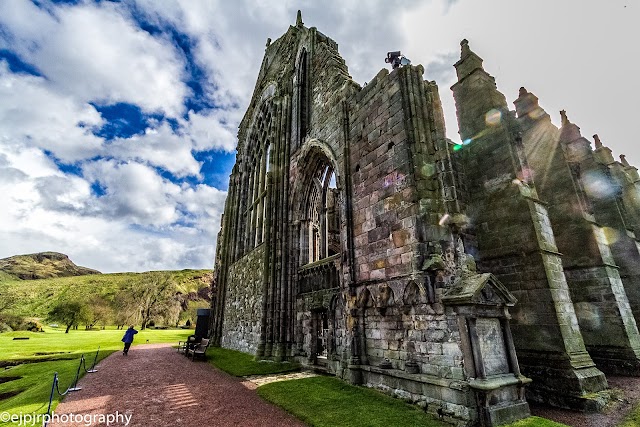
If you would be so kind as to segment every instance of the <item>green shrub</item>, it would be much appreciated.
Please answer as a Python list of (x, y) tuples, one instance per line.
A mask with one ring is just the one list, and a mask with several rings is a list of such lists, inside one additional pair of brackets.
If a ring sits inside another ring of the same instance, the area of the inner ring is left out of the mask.
[(43, 332), (43, 326), (39, 321), (35, 320), (25, 320), (21, 325), (20, 331), (21, 330), (22, 330), (34, 332)]

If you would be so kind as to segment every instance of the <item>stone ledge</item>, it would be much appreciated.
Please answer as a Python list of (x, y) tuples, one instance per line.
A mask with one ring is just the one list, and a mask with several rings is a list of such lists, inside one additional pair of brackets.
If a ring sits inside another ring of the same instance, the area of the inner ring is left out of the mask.
[(396, 369), (386, 369), (368, 365), (349, 365), (348, 369), (365, 371), (385, 375), (392, 377), (399, 378), (426, 384), (430, 384), (462, 391), (469, 387), (468, 381), (460, 380), (439, 378), (434, 376), (422, 374), (410, 374), (404, 371)]
[(471, 388), (486, 391), (494, 390), (503, 387), (513, 385), (525, 385), (532, 382), (532, 379), (526, 377), (521, 375), (519, 376), (509, 374), (507, 375), (503, 375), (490, 378), (480, 379), (471, 379), (467, 382)]

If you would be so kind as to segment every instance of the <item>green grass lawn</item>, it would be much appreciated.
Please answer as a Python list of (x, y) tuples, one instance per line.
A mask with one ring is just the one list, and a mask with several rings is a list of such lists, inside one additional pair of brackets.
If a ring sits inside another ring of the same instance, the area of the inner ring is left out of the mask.
[(322, 376), (303, 379), (270, 383), (262, 386), (257, 389), (259, 395), (265, 399), (283, 408), (306, 423), (318, 427), (331, 427), (335, 426), (354, 427), (358, 426), (379, 427), (408, 427), (412, 426), (431, 427), (448, 427), (452, 425), (441, 422), (417, 407), (385, 395), (375, 390), (350, 385), (341, 380), (334, 377), (326, 377)]
[(299, 365), (292, 363), (278, 363), (267, 361), (256, 361), (252, 355), (237, 351), (216, 347), (208, 348), (207, 355), (207, 360), (216, 367), (232, 375), (239, 377), (253, 375), (263, 375), (294, 371), (299, 369)]
[(506, 427), (569, 427), (564, 424), (555, 422), (551, 420), (534, 416), (532, 416), (525, 419), (503, 426)]
[[(45, 332), (41, 333), (36, 332), (18, 331), (0, 334), (0, 361), (38, 357), (46, 357), (47, 355), (34, 355), (38, 353), (46, 353), (69, 352), (75, 353), (88, 352), (95, 352), (98, 346), (105, 350), (109, 349), (113, 350), (122, 348), (121, 339), (125, 330), (118, 330), (112, 327), (104, 330), (71, 330), (68, 334), (64, 334), (64, 328), (55, 328), (45, 327)], [(193, 330), (171, 329), (163, 330), (147, 329), (135, 335), (134, 344), (144, 344), (147, 340), (151, 343), (171, 342), (183, 340), (189, 335), (193, 334)], [(28, 340), (13, 340), (14, 337), (28, 337)]]
[[(99, 345), (100, 348), (99, 360), (122, 348), (121, 338), (125, 331), (113, 329), (95, 331), (73, 330), (66, 334), (63, 329), (46, 328), (45, 333), (20, 332), (0, 333), (0, 362), (26, 362), (0, 371), (0, 394), (9, 392), (22, 391), (18, 394), (0, 401), (0, 413), (5, 411), (13, 414), (46, 413), (54, 372), (58, 372), (60, 380), (60, 391), (66, 390), (75, 377), (81, 355), (85, 354), (86, 364), (89, 369)], [(134, 345), (147, 343), (178, 342), (194, 332), (190, 330), (145, 330), (138, 333), (135, 337)], [(1, 382), (5, 377), (22, 377), (13, 381)], [(18, 424), (0, 422), (0, 426), (13, 426)], [(30, 340), (13, 340), (14, 337), (28, 337)], [(60, 401), (60, 397), (56, 395), (53, 408)], [(41, 361), (48, 358), (56, 360)]]
[(636, 405), (632, 410), (625, 420), (621, 423), (619, 427), (639, 427), (640, 425), (640, 405)]
[[(451, 425), (440, 421), (430, 414), (426, 413), (418, 407), (393, 398), (371, 389), (353, 386), (335, 377), (322, 376), (309, 378), (270, 383), (260, 387), (256, 390), (262, 398), (283, 408), (299, 419), (313, 426), (391, 427), (396, 426), (450, 427)], [(242, 352), (216, 347), (207, 350), (207, 360), (218, 368), (234, 376), (265, 375), (299, 370), (299, 366), (289, 363), (275, 363), (255, 360), (254, 356)], [(568, 427), (540, 417), (530, 417), (504, 427)]]

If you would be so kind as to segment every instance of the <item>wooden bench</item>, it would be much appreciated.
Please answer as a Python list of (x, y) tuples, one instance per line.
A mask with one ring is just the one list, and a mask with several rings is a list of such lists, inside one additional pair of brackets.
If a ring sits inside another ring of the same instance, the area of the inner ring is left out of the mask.
[(192, 348), (188, 348), (186, 349), (186, 353), (188, 357), (191, 356), (193, 361), (194, 361), (196, 357), (199, 357), (206, 358), (206, 351), (209, 345), (209, 339), (202, 339), (199, 344)]
[(178, 344), (178, 350), (177, 348), (178, 353), (183, 353), (186, 355), (188, 349), (194, 347), (197, 343), (197, 339), (195, 335), (192, 335), (188, 337), (186, 341), (179, 341)]

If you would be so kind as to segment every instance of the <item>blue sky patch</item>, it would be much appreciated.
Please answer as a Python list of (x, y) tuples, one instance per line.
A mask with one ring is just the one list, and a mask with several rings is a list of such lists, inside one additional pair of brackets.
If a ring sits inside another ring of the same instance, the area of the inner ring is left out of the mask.
[(43, 150), (43, 152), (47, 157), (53, 161), (60, 171), (66, 174), (71, 174), (77, 176), (82, 176), (82, 170), (79, 164), (75, 163), (68, 164), (63, 162), (54, 155), (51, 151), (47, 150)]
[(223, 191), (227, 191), (229, 182), (229, 177), (234, 166), (236, 157), (235, 152), (230, 153), (222, 151), (208, 151), (206, 152), (194, 153), (194, 157), (197, 161), (202, 162), (201, 173), (204, 177), (204, 183), (208, 185), (219, 189)]
[(93, 193), (96, 197), (100, 197), (105, 195), (106, 193), (106, 187), (102, 186), (98, 181), (91, 183), (91, 187), (92, 195)]
[(32, 75), (41, 77), (42, 75), (36, 67), (23, 61), (20, 57), (13, 52), (5, 49), (0, 49), (0, 60), (6, 60), (8, 64), (10, 70), (14, 73), (24, 73)]
[[(150, 121), (162, 121), (165, 117), (160, 114), (144, 114), (138, 105), (126, 103), (119, 103), (104, 106), (92, 104), (106, 122), (101, 128), (93, 132), (97, 136), (102, 137), (108, 140), (119, 138), (130, 138), (131, 136), (143, 134), (148, 126)], [(173, 125), (178, 126), (174, 119)]]

